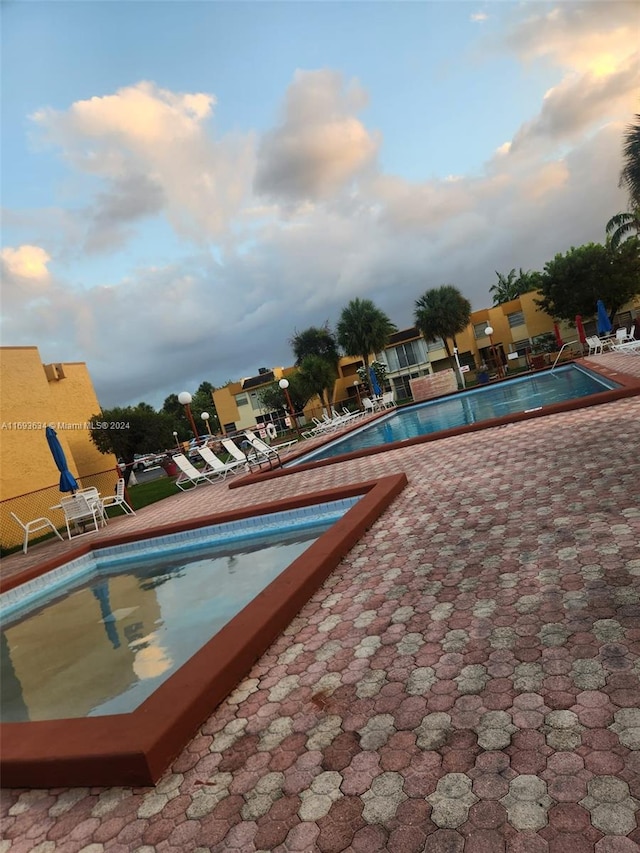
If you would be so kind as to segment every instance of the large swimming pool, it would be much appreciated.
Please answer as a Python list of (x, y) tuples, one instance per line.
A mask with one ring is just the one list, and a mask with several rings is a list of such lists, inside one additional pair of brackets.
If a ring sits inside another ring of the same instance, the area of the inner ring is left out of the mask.
[(539, 374), (519, 377), (491, 386), (485, 386), (440, 399), (417, 404), (392, 412), (386, 416), (291, 462), (286, 467), (332, 458), (346, 454), (439, 432), (517, 413), (536, 411), (552, 405), (621, 387), (617, 384), (581, 366), (570, 364)]
[(2, 655), (0, 669), (0, 709), (3, 722), (60, 719), (130, 713), (186, 662), (353, 506), (357, 498), (351, 498), (133, 543), (101, 548), (59, 568), (40, 581), (3, 594), (0, 602)]

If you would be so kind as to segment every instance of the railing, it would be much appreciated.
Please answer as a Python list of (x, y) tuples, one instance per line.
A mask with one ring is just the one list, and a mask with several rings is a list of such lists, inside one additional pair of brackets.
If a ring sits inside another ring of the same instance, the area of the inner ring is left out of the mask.
[(576, 343), (580, 343), (577, 341), (570, 341), (563, 344), (554, 361), (551, 371), (552, 373), (555, 368), (565, 348), (569, 347)]

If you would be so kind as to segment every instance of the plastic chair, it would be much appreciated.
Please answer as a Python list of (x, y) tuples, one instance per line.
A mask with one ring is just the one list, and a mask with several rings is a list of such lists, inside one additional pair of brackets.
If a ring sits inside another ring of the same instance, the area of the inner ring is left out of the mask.
[(61, 541), (65, 541), (50, 519), (45, 517), (36, 518), (25, 523), (21, 521), (15, 513), (9, 512), (15, 521), (23, 528), (24, 532), (23, 553), (27, 554), (29, 535), (34, 532), (50, 528)]
[(119, 478), (116, 485), (116, 489), (114, 495), (109, 495), (101, 499), (102, 508), (105, 514), (107, 507), (118, 506), (122, 508), (125, 514), (136, 514), (132, 507), (128, 504), (125, 498), (125, 482), (124, 478)]
[(65, 517), (66, 526), (69, 539), (74, 535), (71, 529), (71, 522), (76, 535), (83, 535), (94, 531), (86, 529), (87, 524), (92, 520), (96, 533), (98, 529), (98, 518), (103, 526), (106, 524), (100, 500), (90, 499), (83, 493), (76, 493), (75, 495), (62, 499), (60, 505)]

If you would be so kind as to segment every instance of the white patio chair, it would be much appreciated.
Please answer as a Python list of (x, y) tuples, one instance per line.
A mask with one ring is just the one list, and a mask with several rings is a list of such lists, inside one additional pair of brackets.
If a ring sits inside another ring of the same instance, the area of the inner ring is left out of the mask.
[(223, 438), (219, 441), (232, 459), (244, 465), (246, 471), (250, 470), (249, 460), (247, 456), (235, 443), (231, 438)]
[(634, 340), (633, 340), (618, 344), (612, 344), (611, 350), (618, 353), (635, 354), (640, 354), (640, 340)]
[(264, 442), (255, 435), (252, 439), (247, 431), (244, 440), (250, 445), (251, 449), (249, 456), (260, 466), (263, 462), (268, 462), (271, 467), (274, 464), (281, 465), (280, 455), (277, 450)]
[[(102, 512), (101, 502), (87, 499), (86, 495), (82, 493), (76, 493), (75, 495), (61, 499), (60, 506), (64, 515), (69, 540), (75, 535), (82, 535), (92, 532), (97, 532), (99, 528), (99, 523), (103, 525), (106, 523)], [(86, 528), (93, 521), (94, 530)], [(72, 533), (72, 525), (74, 533)]]
[(298, 439), (287, 440), (273, 445), (268, 445), (250, 429), (245, 430), (245, 434), (249, 440), (265, 444), (265, 446), (270, 447), (280, 453), (287, 451), (294, 445), (298, 443)]
[(119, 478), (116, 485), (116, 489), (114, 495), (109, 495), (101, 499), (102, 506), (105, 513), (107, 508), (113, 506), (118, 506), (122, 508), (125, 514), (136, 514), (132, 507), (128, 504), (125, 498), (125, 482), (124, 478)]
[(240, 468), (244, 469), (244, 463), (236, 460), (228, 463), (223, 463), (213, 452), (209, 447), (205, 446), (196, 448), (206, 465), (204, 473), (214, 475), (220, 479), (224, 480), (228, 474), (236, 474)]
[(211, 484), (215, 483), (206, 472), (197, 470), (195, 467), (184, 454), (177, 454), (172, 457), (174, 462), (180, 470), (178, 477), (174, 483), (183, 491), (197, 487), (200, 483), (205, 482)]
[(363, 397), (361, 401), (364, 409), (365, 414), (370, 414), (376, 411), (376, 407), (373, 401), (368, 397)]
[(51, 529), (61, 541), (65, 541), (50, 519), (45, 517), (36, 518), (25, 523), (14, 513), (9, 512), (16, 522), (22, 527), (24, 532), (23, 553), (27, 554), (29, 535), (40, 530)]

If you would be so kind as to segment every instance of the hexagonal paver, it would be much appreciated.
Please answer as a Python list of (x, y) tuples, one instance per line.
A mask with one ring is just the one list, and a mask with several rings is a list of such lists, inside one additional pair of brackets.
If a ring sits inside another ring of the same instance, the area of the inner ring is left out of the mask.
[(467, 821), (470, 807), (479, 800), (472, 790), (472, 780), (463, 773), (449, 773), (438, 780), (436, 790), (425, 799), (433, 806), (431, 821), (441, 828), (454, 829)]
[(542, 779), (532, 775), (519, 775), (510, 782), (508, 794), (499, 800), (507, 810), (508, 820), (516, 830), (538, 830), (545, 826), (548, 821), (547, 813), (552, 801), (547, 792), (547, 785)]
[(640, 750), (640, 709), (636, 708), (624, 708), (614, 712), (614, 722), (608, 728), (615, 732), (618, 736), (620, 742), (630, 749), (635, 750)]
[(403, 790), (404, 778), (399, 772), (385, 772), (373, 779), (370, 789), (362, 794), (364, 805), (362, 816), (369, 823), (386, 823), (394, 816), (398, 807), (407, 797)]
[(511, 735), (518, 730), (513, 723), (511, 717), (506, 711), (489, 711), (483, 714), (479, 723), (475, 729), (478, 737), (478, 745), (485, 750), (497, 750), (506, 748), (511, 743)]
[(640, 802), (631, 796), (627, 782), (612, 776), (601, 776), (592, 778), (588, 783), (588, 795), (579, 802), (590, 812), (593, 825), (605, 834), (625, 836), (634, 830), (637, 825), (635, 814)]

